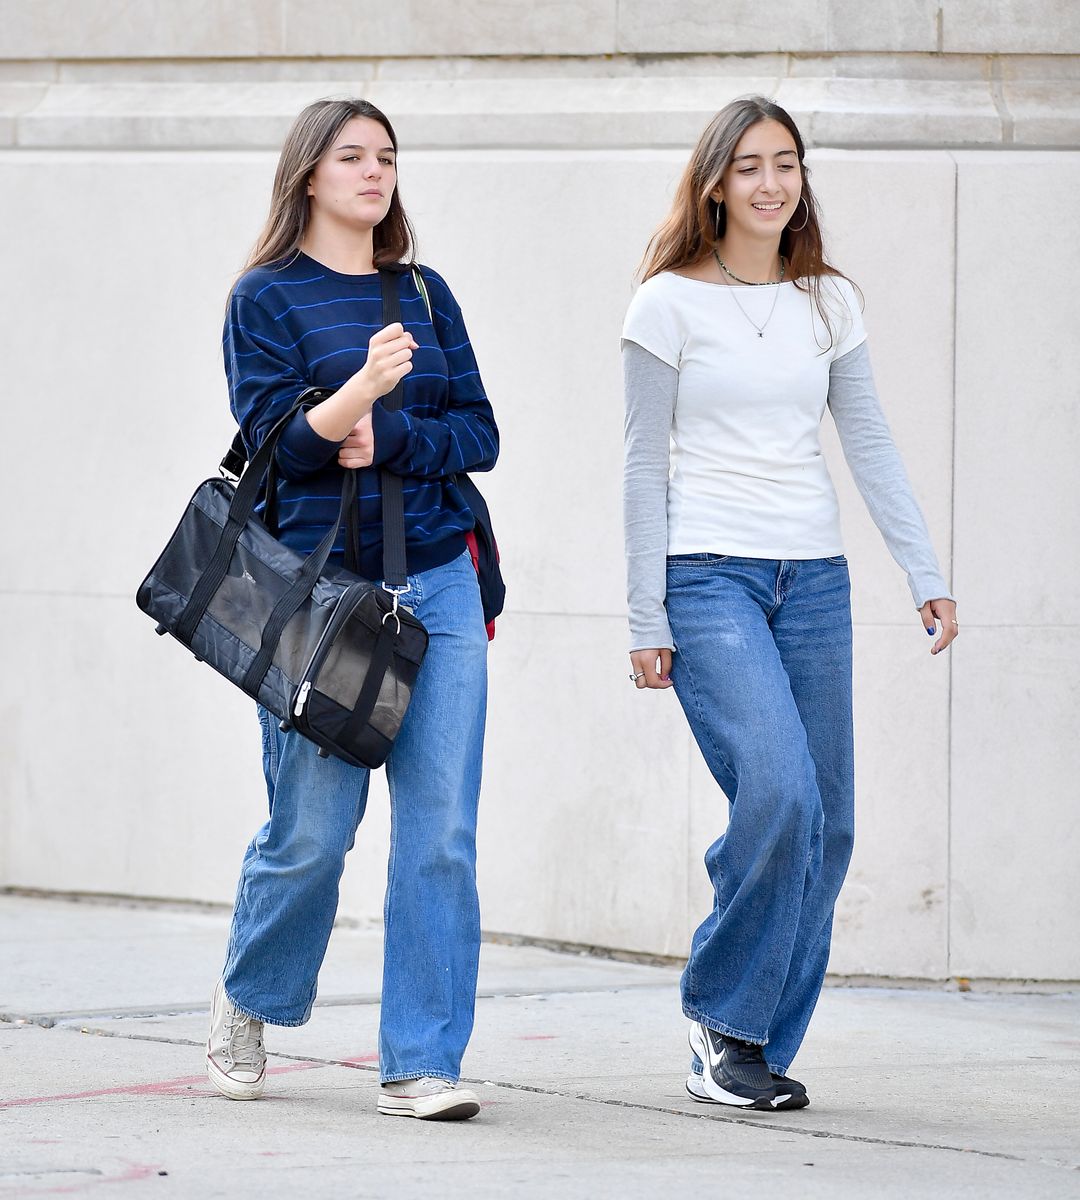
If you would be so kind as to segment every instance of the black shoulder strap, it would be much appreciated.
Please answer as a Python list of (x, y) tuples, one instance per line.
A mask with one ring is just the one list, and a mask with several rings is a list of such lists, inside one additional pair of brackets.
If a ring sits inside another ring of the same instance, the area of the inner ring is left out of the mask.
[[(380, 485), (382, 501), (383, 543), (383, 580), (390, 588), (401, 589), (407, 587), (407, 571), (402, 483), (401, 477), (384, 469), (380, 471)], [(400, 296), (400, 274), (380, 268), (379, 274), (382, 294), (382, 323), (383, 327), (401, 320)], [(382, 398), (383, 407), (390, 412), (402, 409), (404, 395), (404, 383), (401, 379), (393, 390)]]

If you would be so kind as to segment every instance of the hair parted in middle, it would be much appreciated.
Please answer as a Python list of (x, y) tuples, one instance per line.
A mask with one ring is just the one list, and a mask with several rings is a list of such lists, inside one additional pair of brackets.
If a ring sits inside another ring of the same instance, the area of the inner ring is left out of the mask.
[(794, 140), (799, 165), (802, 200), (805, 204), (805, 224), (798, 221), (804, 210), (802, 202), (796, 209), (794, 229), (790, 224), (782, 231), (779, 252), (788, 260), (787, 279), (809, 293), (832, 338), (827, 305), (822, 303), (820, 280), (823, 276), (847, 277), (825, 260), (817, 203), (810, 184), (803, 140), (796, 124), (787, 111), (764, 96), (757, 95), (732, 101), (713, 117), (699, 139), (679, 183), (669, 216), (649, 240), (639, 271), (644, 281), (659, 273), (694, 265), (711, 253), (725, 232), (727, 216), (724, 203), (713, 199), (734, 156), (739, 141), (751, 126), (770, 119), (786, 127)]
[[(291, 258), (299, 251), (309, 220), (308, 181), (318, 162), (330, 148), (346, 123), (356, 117), (371, 119), (384, 126), (396, 155), (398, 143), (393, 127), (384, 113), (368, 101), (357, 98), (316, 100), (300, 112), (286, 136), (281, 152), (273, 185), (268, 217), (245, 266), (245, 270)], [(399, 188), (395, 187), (387, 214), (373, 230), (374, 266), (387, 267), (402, 263), (412, 265), (416, 237), (401, 201)]]

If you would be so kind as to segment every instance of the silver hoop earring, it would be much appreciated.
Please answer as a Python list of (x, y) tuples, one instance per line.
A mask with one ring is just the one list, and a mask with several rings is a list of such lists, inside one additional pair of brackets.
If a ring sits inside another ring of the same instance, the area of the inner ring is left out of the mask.
[(715, 240), (719, 241), (720, 234), (719, 230), (721, 206), (724, 201), (713, 201), (716, 205), (716, 209), (714, 225)]
[(808, 202), (805, 201), (805, 197), (801, 195), (800, 200), (806, 207), (806, 216), (801, 226), (795, 227), (789, 224), (788, 229), (789, 232), (799, 232), (806, 228), (808, 223), (810, 214)]

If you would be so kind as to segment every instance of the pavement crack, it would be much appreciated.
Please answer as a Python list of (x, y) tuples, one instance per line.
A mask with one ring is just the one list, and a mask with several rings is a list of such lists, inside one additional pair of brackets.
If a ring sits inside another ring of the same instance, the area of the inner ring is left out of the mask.
[[(1080, 1167), (1054, 1159), (1031, 1158), (1021, 1155), (957, 1145), (898, 1138), (877, 1137), (804, 1126), (775, 1120), (768, 1113), (753, 1117), (712, 1110), (695, 1111), (664, 1105), (595, 1096), (583, 1093), (499, 1080), (462, 1077), (461, 1082), (483, 1087), (491, 1086), (505, 1090), (655, 1114), (660, 1113), (678, 1118), (735, 1124), (767, 1132), (793, 1134), (805, 1137), (896, 1148), (967, 1154), (982, 1158), (1043, 1165), (1075, 1171)], [(73, 1024), (61, 1027), (66, 1031), (134, 1041), (202, 1048), (204, 1042), (185, 1038), (174, 1038), (138, 1033), (97, 1029), (77, 1030)], [(340, 1059), (271, 1052), (268, 1058), (321, 1066), (332, 1066), (378, 1074), (378, 1066)]]

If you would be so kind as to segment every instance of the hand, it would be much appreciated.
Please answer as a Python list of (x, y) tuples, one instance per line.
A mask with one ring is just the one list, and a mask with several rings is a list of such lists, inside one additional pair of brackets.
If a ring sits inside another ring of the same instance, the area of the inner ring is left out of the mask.
[(418, 345), (401, 323), (393, 323), (376, 332), (369, 341), (367, 359), (364, 366), (357, 374), (363, 377), (375, 399), (390, 393), (401, 379), (412, 370), (411, 358)]
[(630, 654), (633, 674), (638, 677), (633, 680), (637, 689), (665, 689), (673, 686), (670, 676), (673, 653), (669, 648), (659, 649), (637, 650)]
[(353, 469), (367, 467), (372, 465), (374, 454), (374, 440), (371, 414), (366, 414), (357, 423), (342, 444), (338, 454), (337, 462), (342, 468)]
[(946, 649), (958, 634), (959, 628), (956, 619), (956, 603), (951, 600), (941, 598), (930, 600), (919, 609), (924, 628), (931, 637), (936, 633), (935, 618), (941, 622), (941, 635), (930, 652), (935, 655)]

